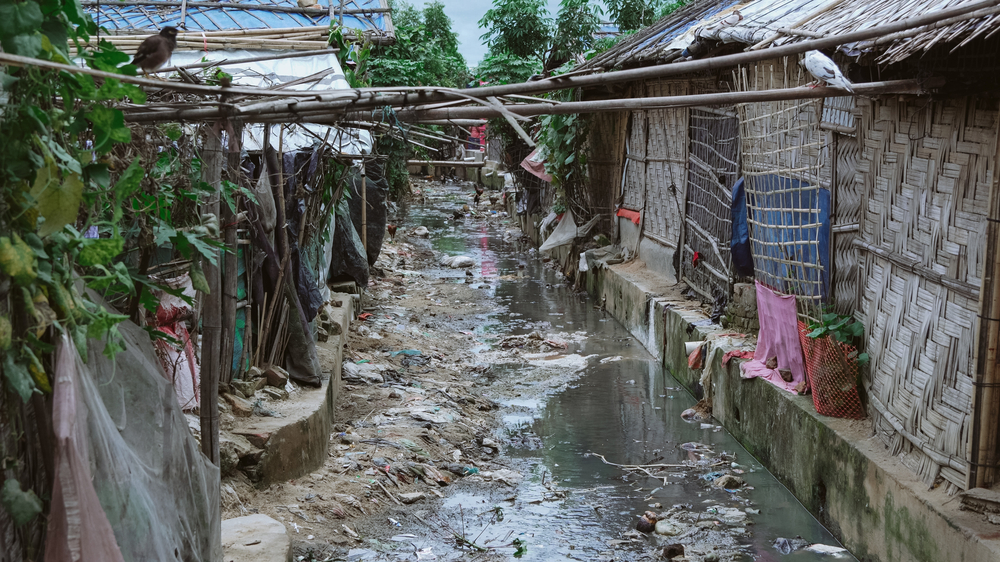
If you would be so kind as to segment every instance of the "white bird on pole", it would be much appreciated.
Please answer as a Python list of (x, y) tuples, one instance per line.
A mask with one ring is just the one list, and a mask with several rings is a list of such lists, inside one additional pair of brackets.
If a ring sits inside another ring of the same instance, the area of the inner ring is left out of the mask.
[[(816, 50), (812, 50), (805, 53), (803, 60), (803, 64), (808, 72), (820, 82), (824, 82), (828, 85), (834, 87), (844, 89), (852, 93), (854, 92), (851, 83), (842, 73), (834, 61), (822, 53)], [(811, 86), (816, 87), (818, 83)]]

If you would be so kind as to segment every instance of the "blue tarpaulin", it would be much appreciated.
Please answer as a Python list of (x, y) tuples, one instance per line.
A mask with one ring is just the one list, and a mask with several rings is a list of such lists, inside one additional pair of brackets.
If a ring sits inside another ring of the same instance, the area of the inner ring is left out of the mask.
[(732, 191), (731, 211), (732, 215), (731, 256), (734, 269), (738, 276), (750, 277), (754, 276), (754, 266), (750, 240), (744, 179), (740, 178), (733, 186)]
[[(829, 294), (830, 194), (827, 189), (811, 187), (808, 182), (771, 174), (751, 178), (751, 186), (746, 189), (746, 203), (750, 210), (749, 217), (753, 243), (754, 260), (759, 280), (782, 292), (805, 296), (820, 296), (825, 302)], [(805, 267), (795, 263), (818, 264), (822, 267), (821, 271), (813, 267)]]

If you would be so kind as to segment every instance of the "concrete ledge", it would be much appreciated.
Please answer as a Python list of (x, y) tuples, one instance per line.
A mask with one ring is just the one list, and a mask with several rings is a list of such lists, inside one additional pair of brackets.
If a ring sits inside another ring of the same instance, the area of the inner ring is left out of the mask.
[(229, 562), (292, 562), (291, 538), (281, 523), (268, 516), (257, 514), (222, 521), (222, 541), (224, 552), (224, 561)]
[[(930, 490), (870, 433), (869, 424), (817, 415), (810, 396), (796, 396), (761, 380), (742, 380), (736, 360), (727, 369), (716, 363), (712, 379), (713, 415), (817, 517), (861, 561), (983, 562), (1000, 560), (1000, 526), (989, 524), (981, 514), (960, 510), (960, 499), (948, 496), (943, 487)], [(607, 309), (632, 332), (678, 381), (699, 397), (704, 394), (699, 382), (703, 371), (688, 368), (683, 343), (700, 339), (723, 328), (709, 323), (703, 314), (685, 303), (663, 299), (664, 289), (646, 274), (624, 264), (590, 271), (587, 288), (597, 299), (606, 298)]]
[(346, 293), (333, 293), (331, 301), (340, 301), (341, 306), (332, 308), (331, 314), (333, 322), (339, 329), (334, 329), (327, 342), (318, 343), (322, 362), (332, 370), (320, 389), (301, 389), (296, 397), (281, 409), (282, 418), (260, 417), (249, 418), (249, 422), (232, 432), (245, 437), (253, 446), (264, 449), (256, 465), (247, 469), (248, 476), (259, 486), (265, 487), (272, 483), (292, 479), (314, 471), (322, 466), (328, 455), (329, 438), (334, 420), (335, 405), (338, 399), (342, 369), (343, 350), (353, 313), (353, 300)]

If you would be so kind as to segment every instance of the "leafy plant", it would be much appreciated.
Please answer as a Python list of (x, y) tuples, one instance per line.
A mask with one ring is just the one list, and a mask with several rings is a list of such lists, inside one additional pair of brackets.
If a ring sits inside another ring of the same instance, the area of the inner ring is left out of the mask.
[(440, 2), (427, 3), (422, 11), (405, 2), (393, 2), (393, 22), (396, 29), (396, 40), (393, 45), (376, 47), (369, 63), (369, 72), (374, 86), (426, 86), (437, 85), (451, 87), (463, 87), (468, 80), (469, 75), (464, 58), (458, 51), (458, 36), (452, 29), (452, 23), (444, 11), (444, 5)]
[[(834, 312), (828, 312), (822, 315), (819, 322), (811, 323), (808, 327), (809, 331), (808, 337), (815, 339), (830, 336), (837, 341), (851, 345), (856, 345), (864, 336), (864, 326), (848, 315), (840, 315)], [(869, 361), (868, 353), (860, 353), (857, 357), (858, 362), (863, 364)]]
[(541, 59), (542, 55), (547, 49), (553, 32), (552, 23), (543, 0), (494, 0), (493, 5), (478, 22), (480, 27), (487, 30), (480, 38), (488, 47), (491, 54), (508, 53), (512, 56), (525, 59), (536, 58)]

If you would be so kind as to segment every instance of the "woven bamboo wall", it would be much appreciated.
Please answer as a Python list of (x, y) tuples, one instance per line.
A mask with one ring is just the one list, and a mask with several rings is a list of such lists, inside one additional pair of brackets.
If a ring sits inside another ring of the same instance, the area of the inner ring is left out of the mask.
[(864, 103), (859, 133), (861, 153), (858, 163), (866, 198), (858, 246), (862, 248), (861, 277), (864, 282), (862, 309), (866, 319), (867, 350), (871, 356), (869, 397), (878, 435), (890, 446), (893, 454), (906, 453), (902, 459), (929, 485), (941, 476), (956, 488), (965, 488), (968, 469), (967, 448), (972, 421), (973, 355), (985, 245), (987, 207), (996, 161), (998, 101), (972, 98), (906, 101), (887, 95)]
[[(687, 174), (686, 168), (688, 143), (687, 138), (689, 112), (687, 108), (654, 110), (648, 111), (647, 145), (645, 166), (646, 170), (646, 206), (644, 228), (645, 235), (678, 250), (683, 224), (683, 207), (686, 196)], [(687, 81), (658, 81), (646, 85), (646, 96), (678, 96), (688, 94)]]
[(646, 167), (644, 163), (647, 152), (646, 142), (648, 117), (646, 111), (632, 111), (630, 116), (627, 135), (624, 192), (622, 206), (629, 209), (641, 212), (644, 208), (644, 201), (646, 193)]
[[(732, 279), (730, 245), (732, 233), (731, 203), (733, 186), (739, 176), (739, 121), (731, 107), (724, 110), (691, 109), (689, 134), (690, 142), (684, 245), (681, 262), (684, 280), (705, 297), (729, 296)], [(695, 251), (699, 254), (700, 260), (696, 268), (693, 261)]]
[[(825, 138), (819, 127), (823, 100), (791, 100), (742, 104), (737, 105), (740, 116), (742, 163), (746, 187), (751, 242), (757, 280), (784, 293), (797, 295), (800, 315), (814, 318), (818, 317), (824, 285), (824, 269), (821, 263), (823, 228), (821, 214), (822, 200), (830, 195), (822, 186), (820, 172), (823, 166)], [(736, 77), (737, 89), (744, 91), (796, 87), (811, 80), (791, 58), (759, 63), (740, 70)]]
[[(853, 315), (859, 311), (860, 306), (858, 300), (859, 250), (854, 244), (860, 225), (862, 178), (857, 172), (857, 160), (860, 153), (857, 138), (856, 125), (860, 111), (856, 106), (855, 97), (845, 96), (824, 99), (821, 124), (825, 137), (823, 163), (820, 174), (821, 185), (834, 187), (834, 210), (831, 218), (833, 257), (831, 292), (829, 303), (839, 315)], [(835, 182), (831, 177), (835, 170), (837, 176)]]
[(614, 204), (622, 190), (622, 174), (625, 156), (624, 147), (628, 116), (628, 112), (609, 112), (589, 115), (588, 158), (587, 162), (588, 170), (589, 189), (593, 207), (591, 211), (608, 217), (612, 216)]

